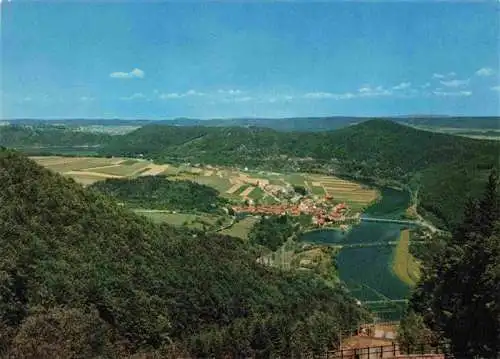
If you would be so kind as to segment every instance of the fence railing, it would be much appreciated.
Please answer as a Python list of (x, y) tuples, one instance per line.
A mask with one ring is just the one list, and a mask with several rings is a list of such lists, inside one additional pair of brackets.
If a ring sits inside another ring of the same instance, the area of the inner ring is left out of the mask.
[(403, 347), (395, 343), (391, 345), (372, 346), (359, 348), (345, 348), (334, 351), (330, 351), (319, 355), (309, 355), (308, 358), (329, 359), (381, 359), (385, 358), (404, 359), (408, 358), (417, 359), (441, 359), (448, 358), (440, 347), (436, 347), (425, 344), (413, 346)]

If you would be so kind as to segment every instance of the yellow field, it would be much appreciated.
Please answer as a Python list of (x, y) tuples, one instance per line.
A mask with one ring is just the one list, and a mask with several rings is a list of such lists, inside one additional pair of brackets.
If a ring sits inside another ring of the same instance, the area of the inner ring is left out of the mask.
[(353, 207), (360, 208), (369, 204), (378, 198), (379, 194), (377, 190), (369, 188), (357, 183), (344, 180), (332, 176), (310, 175), (304, 175), (305, 179), (305, 184), (310, 187), (311, 191), (315, 194), (320, 195), (327, 195), (332, 196), (334, 200), (348, 203)]
[(394, 257), (393, 262), (393, 270), (396, 275), (404, 282), (411, 286), (414, 286), (418, 280), (420, 276), (420, 266), (419, 264), (409, 251), (409, 242), (410, 234), (409, 230), (401, 230), (401, 236), (396, 248)]

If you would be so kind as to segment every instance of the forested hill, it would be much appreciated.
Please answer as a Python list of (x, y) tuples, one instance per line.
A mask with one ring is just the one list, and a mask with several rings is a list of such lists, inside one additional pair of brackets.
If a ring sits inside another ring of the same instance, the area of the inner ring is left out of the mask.
[(385, 120), (370, 120), (357, 125), (333, 131), (315, 133), (293, 132), (285, 133), (263, 128), (219, 127), (181, 127), (158, 125), (149, 125), (123, 136), (113, 138), (109, 145), (102, 149), (102, 154), (132, 156), (141, 154), (159, 161), (182, 161), (266, 168), (275, 170), (296, 171), (321, 169), (360, 178), (368, 177), (411, 184), (414, 189), (419, 188), (420, 208), (430, 213), (438, 224), (445, 227), (450, 227), (459, 222), (463, 205), (468, 194), (473, 194), (482, 187), (488, 169), (498, 165), (498, 154), (500, 150), (500, 142), (472, 139), (420, 130)]
[(183, 351), (176, 357), (223, 357), (226, 353), (233, 357), (243, 357), (255, 353), (268, 357), (290, 357), (312, 350), (321, 351), (337, 342), (338, 333), (354, 327), (362, 315), (358, 306), (341, 288), (332, 288), (319, 278), (307, 273), (284, 273), (260, 266), (256, 261), (258, 255), (253, 247), (234, 238), (193, 232), (153, 224), (146, 219), (135, 215), (105, 196), (84, 188), (72, 181), (39, 166), (18, 153), (0, 148), (0, 357), (25, 358), (122, 358), (139, 351), (157, 351), (158, 357), (171, 357), (164, 351), (176, 348)]
[(164, 176), (141, 176), (137, 178), (129, 179), (109, 179), (92, 184), (89, 188), (96, 190), (109, 195), (136, 208), (165, 209), (184, 211), (217, 212), (222, 210), (221, 207), (228, 201), (219, 196), (219, 192), (214, 188), (187, 180), (170, 180)]
[(354, 126), (333, 131), (314, 133), (292, 132), (286, 133), (255, 127), (250, 128), (232, 127), (182, 127), (155, 125), (149, 125), (123, 136), (116, 137), (102, 149), (102, 154), (123, 155), (135, 155), (142, 154), (158, 160), (176, 158), (186, 160), (216, 163), (224, 162), (241, 166), (251, 162), (256, 162), (262, 166), (284, 156), (291, 158), (304, 158), (311, 157), (324, 163), (333, 163), (340, 161), (345, 165), (358, 164), (349, 170), (357, 169), (361, 174), (370, 174), (375, 169), (385, 172), (386, 177), (395, 177), (423, 169), (434, 164), (461, 161), (476, 161), (492, 163), (500, 145), (492, 141), (476, 140), (420, 130), (398, 124), (385, 120), (370, 120)]
[(78, 132), (68, 128), (46, 125), (29, 126), (25, 125), (8, 125), (6, 126), (0, 126), (0, 146), (19, 148), (33, 147), (84, 146), (94, 146), (101, 145), (109, 141), (111, 136), (107, 134), (99, 133)]

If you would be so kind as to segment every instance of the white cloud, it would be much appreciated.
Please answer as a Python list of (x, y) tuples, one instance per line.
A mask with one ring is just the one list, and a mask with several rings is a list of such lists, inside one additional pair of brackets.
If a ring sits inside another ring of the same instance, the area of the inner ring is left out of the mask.
[(315, 99), (331, 99), (336, 97), (336, 95), (332, 93), (326, 92), (313, 92), (309, 93), (304, 94), (304, 98)]
[(337, 100), (355, 98), (353, 97), (357, 96), (352, 93), (348, 92), (349, 93), (343, 93), (339, 94), (327, 92), (309, 92), (311, 93), (306, 93), (303, 97), (307, 99), (330, 99)]
[(383, 88), (383, 86), (378, 86), (375, 88), (373, 88), (369, 86), (365, 86), (358, 89), (359, 94), (358, 95), (362, 97), (370, 97), (387, 96), (392, 94), (392, 91)]
[(466, 97), (471, 95), (473, 93), (470, 91), (462, 91), (450, 92), (442, 91), (439, 89), (436, 90), (432, 93), (437, 96), (444, 97)]
[(178, 99), (187, 97), (200, 96), (204, 96), (205, 94), (201, 92), (197, 92), (197, 91), (191, 89), (186, 92), (182, 93), (176, 93), (178, 92), (170, 93), (161, 93), (158, 95), (160, 99), (165, 100), (174, 99)]
[(495, 86), (491, 87), (491, 90), (493, 91), (500, 92), (500, 86)]
[(249, 96), (245, 96), (243, 97), (238, 97), (234, 98), (233, 102), (246, 102), (254, 100), (252, 99), (254, 98)]
[(175, 99), (183, 97), (181, 94), (177, 93), (161, 93), (160, 95), (159, 93), (159, 98), (164, 100), (169, 99)]
[(456, 73), (454, 72), (450, 72), (446, 74), (436, 73), (435, 73), (431, 76), (435, 79), (441, 79), (450, 78), (456, 76)]
[(230, 89), (226, 90), (222, 89), (220, 89), (216, 92), (219, 94), (224, 95), (238, 95), (242, 94), (242, 91), (237, 89)]
[(411, 83), (409, 82), (401, 82), (401, 83), (397, 85), (392, 87), (393, 90), (403, 90), (408, 88), (411, 87)]
[(184, 95), (185, 96), (204, 96), (205, 94), (201, 92), (197, 92), (197, 91), (190, 89), (192, 90), (188, 90)]
[(492, 68), (484, 67), (475, 72), (475, 73), (477, 76), (486, 77), (491, 76), (495, 74), (495, 72)]
[(145, 77), (145, 73), (143, 70), (136, 68), (129, 72), (112, 72), (109, 76), (112, 78), (126, 79), (137, 78), (143, 78)]
[(83, 96), (79, 98), (80, 101), (85, 102), (89, 102), (94, 100), (94, 98), (93, 97)]
[(460, 87), (468, 85), (469, 82), (468, 78), (467, 80), (463, 80), (453, 79), (455, 80), (444, 81), (440, 81), (441, 84), (447, 87)]
[(32, 98), (28, 96), (26, 98), (25, 96), (22, 100), (22, 102), (28, 102), (32, 101)]
[(135, 93), (130, 96), (120, 97), (120, 100), (128, 101), (135, 100), (146, 99), (146, 96), (142, 93)]
[(425, 89), (430, 87), (432, 85), (428, 82), (420, 86), (422, 89)]

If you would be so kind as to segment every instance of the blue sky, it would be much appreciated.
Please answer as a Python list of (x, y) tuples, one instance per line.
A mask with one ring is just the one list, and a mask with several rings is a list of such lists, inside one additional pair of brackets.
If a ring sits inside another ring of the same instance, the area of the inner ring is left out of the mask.
[(1, 2), (2, 86), (2, 118), (81, 118), (272, 117), (343, 115), (370, 116), (418, 114), (499, 115), (499, 2), (472, 3), (448, 2), (325, 2), (319, 3), (181, 2), (30, 2), (19, 0)]

